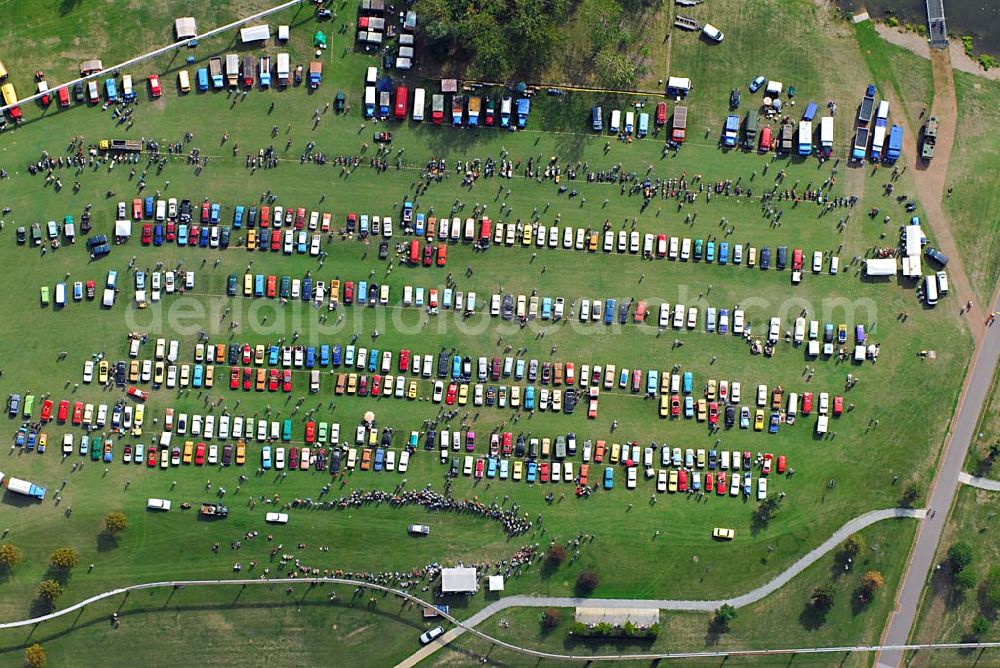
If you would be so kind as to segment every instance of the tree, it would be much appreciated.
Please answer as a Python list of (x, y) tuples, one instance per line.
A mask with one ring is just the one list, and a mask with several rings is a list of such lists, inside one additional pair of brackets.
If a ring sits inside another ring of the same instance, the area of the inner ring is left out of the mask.
[(863, 597), (866, 601), (877, 591), (884, 587), (884, 578), (880, 571), (873, 570), (863, 574), (861, 581), (861, 588)]
[(985, 592), (987, 600), (993, 608), (1000, 608), (1000, 564), (992, 566), (987, 575), (985, 586)]
[(812, 606), (817, 610), (823, 612), (827, 612), (833, 608), (835, 602), (836, 594), (835, 590), (829, 583), (815, 587), (810, 598)]
[(864, 538), (858, 534), (853, 534), (845, 540), (843, 547), (843, 551), (846, 556), (853, 559), (864, 549)]
[(13, 568), (22, 561), (23, 556), (21, 550), (16, 546), (10, 543), (5, 543), (0, 546), (0, 570), (9, 570)]
[(541, 619), (541, 624), (544, 629), (552, 629), (559, 626), (562, 620), (562, 612), (557, 608), (547, 608), (542, 612)]
[(37, 591), (38, 597), (47, 603), (53, 604), (63, 592), (63, 588), (61, 584), (55, 580), (47, 579), (40, 583)]
[(67, 570), (77, 565), (79, 559), (77, 549), (69, 547), (63, 547), (55, 550), (50, 557), (50, 562), (52, 566), (58, 569)]
[(964, 569), (953, 574), (953, 585), (956, 590), (961, 591), (965, 591), (973, 588), (976, 584), (976, 578), (974, 572), (970, 569)]
[(611, 45), (601, 50), (596, 57), (595, 70), (601, 84), (607, 88), (618, 89), (626, 89), (634, 87), (636, 80), (636, 70), (628, 56), (619, 52)]
[(118, 534), (124, 531), (128, 526), (128, 520), (124, 513), (119, 511), (108, 512), (104, 519), (105, 530), (112, 535)]
[(595, 590), (599, 583), (599, 578), (595, 571), (587, 570), (581, 572), (576, 581), (576, 587), (578, 591), (585, 595), (589, 594)]
[(989, 629), (991, 624), (989, 619), (983, 615), (977, 615), (973, 621), (971, 627), (971, 631), (974, 637), (978, 638), (984, 635)]
[(565, 560), (567, 556), (567, 551), (565, 547), (556, 543), (555, 545), (550, 546), (546, 554), (548, 561), (555, 566), (561, 565)]
[(760, 525), (767, 525), (781, 505), (778, 496), (771, 496), (759, 504), (755, 512), (755, 520)]
[(911, 482), (906, 487), (900, 500), (900, 506), (907, 508), (911, 508), (916, 504), (919, 499), (920, 493), (916, 483)]
[(968, 566), (973, 560), (973, 551), (971, 546), (963, 540), (952, 545), (948, 551), (948, 558), (954, 572), (959, 573)]
[(41, 668), (46, 665), (46, 655), (43, 647), (39, 643), (35, 643), (25, 648), (25, 663), (31, 668)]
[(730, 627), (730, 623), (737, 618), (737, 611), (731, 604), (724, 604), (715, 611), (712, 622), (712, 626), (719, 632), (727, 632)]

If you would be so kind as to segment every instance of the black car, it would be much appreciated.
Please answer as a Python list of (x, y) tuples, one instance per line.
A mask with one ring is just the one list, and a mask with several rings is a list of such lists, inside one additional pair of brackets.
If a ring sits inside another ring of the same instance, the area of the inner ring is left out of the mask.
[(502, 305), (501, 314), (503, 319), (508, 320), (513, 319), (514, 301), (512, 295), (504, 294), (502, 301)]
[(438, 356), (437, 371), (438, 377), (444, 378), (448, 376), (450, 371), (451, 361), (449, 353), (446, 351), (441, 351)]
[(227, 296), (236, 296), (237, 292), (237, 276), (234, 274), (229, 274), (227, 281)]
[(341, 460), (341, 451), (335, 448), (331, 453), (330, 457), (329, 468), (331, 474), (335, 474), (339, 472), (340, 468)]
[(256, 207), (252, 206), (249, 209), (247, 219), (247, 227), (254, 227), (257, 222), (257, 211)]
[(738, 108), (740, 106), (741, 100), (740, 92), (736, 89), (732, 89), (730, 97), (730, 107), (734, 109)]
[(74, 85), (73, 89), (74, 95), (76, 102), (81, 103), (86, 101), (83, 84), (79, 82)]
[(761, 269), (765, 270), (769, 268), (770, 264), (770, 255), (771, 255), (769, 247), (764, 247), (761, 249), (760, 260), (760, 265)]
[(459, 457), (451, 457), (450, 476), (453, 477), (457, 477), (459, 473)]
[(430, 429), (427, 433), (425, 444), (425, 450), (431, 451), (435, 449), (437, 440), (436, 430)]
[(220, 248), (226, 248), (229, 246), (231, 233), (231, 228), (228, 226), (222, 226), (220, 230)]
[(126, 365), (124, 361), (118, 361), (115, 366), (115, 382), (118, 387), (125, 387), (127, 383)]
[(22, 245), (26, 243), (26, 228), (23, 226), (19, 226), (17, 229), (17, 243)]
[(380, 286), (376, 284), (372, 283), (369, 287), (368, 294), (368, 306), (377, 306), (380, 290)]
[(565, 391), (563, 399), (563, 410), (565, 414), (570, 414), (574, 411), (578, 401), (578, 394), (576, 390), (571, 388)]
[(619, 304), (618, 315), (619, 324), (626, 324), (628, 315), (629, 308), (629, 304), (626, 302)]
[(388, 254), (388, 250), (389, 246), (387, 241), (382, 241), (379, 245), (378, 256), (379, 254), (379, 259), (383, 260), (387, 258)]
[(231, 365), (237, 365), (239, 362), (241, 354), (240, 346), (237, 344), (230, 344), (228, 348), (228, 363)]
[(383, 428), (381, 438), (381, 442), (382, 446), (387, 447), (391, 446), (392, 436), (391, 430), (388, 428)]
[(514, 456), (520, 458), (524, 457), (525, 453), (525, 439), (523, 434), (519, 434), (517, 439), (514, 452)]
[(191, 201), (187, 199), (183, 199), (180, 206), (179, 217), (180, 222), (185, 223), (190, 223), (191, 219), (192, 207)]
[(946, 266), (948, 262), (948, 257), (934, 247), (928, 246), (924, 252), (925, 256), (933, 260), (942, 266)]
[(92, 250), (101, 245), (109, 243), (106, 235), (101, 234), (99, 235), (95, 235), (87, 239), (87, 247)]
[(778, 246), (777, 251), (776, 266), (778, 270), (784, 270), (787, 265), (787, 246)]
[(730, 404), (725, 407), (725, 426), (728, 428), (732, 428), (734, 424), (735, 418), (735, 407)]

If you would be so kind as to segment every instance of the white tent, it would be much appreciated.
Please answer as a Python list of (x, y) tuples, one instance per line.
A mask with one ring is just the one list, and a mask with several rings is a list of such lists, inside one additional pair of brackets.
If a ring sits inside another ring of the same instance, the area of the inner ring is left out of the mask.
[(489, 577), (488, 587), (490, 592), (500, 591), (504, 591), (504, 577), (501, 575), (494, 575)]
[(278, 40), (283, 41), (287, 41), (289, 38), (289, 25), (278, 25)]
[(774, 81), (769, 81), (766, 86), (765, 91), (766, 95), (771, 96), (775, 96), (780, 95), (783, 89), (783, 85), (782, 82)]
[(911, 256), (920, 255), (922, 243), (925, 238), (922, 232), (920, 225), (908, 225), (905, 227), (906, 249), (906, 255)]
[(270, 34), (269, 25), (264, 25), (252, 26), (240, 29), (241, 43), (247, 43), (266, 40), (270, 38)]
[(115, 221), (115, 237), (131, 237), (132, 222), (127, 219)]
[(192, 17), (183, 17), (175, 19), (175, 32), (178, 40), (183, 40), (192, 38), (197, 36), (196, 20)]
[(866, 350), (866, 346), (859, 344), (855, 345), (853, 359), (854, 357), (854, 361), (862, 362), (865, 360)]
[(474, 593), (478, 590), (477, 575), (476, 568), (458, 567), (454, 568), (443, 568), (441, 574), (442, 582), (441, 591), (445, 594), (455, 593), (466, 594), (470, 594)]
[(895, 258), (872, 258), (866, 260), (865, 274), (869, 276), (891, 276), (897, 274), (897, 264)]
[(689, 78), (683, 77), (675, 77), (671, 76), (668, 80), (667, 87), (667, 94), (673, 96), (686, 96), (691, 88), (691, 82)]

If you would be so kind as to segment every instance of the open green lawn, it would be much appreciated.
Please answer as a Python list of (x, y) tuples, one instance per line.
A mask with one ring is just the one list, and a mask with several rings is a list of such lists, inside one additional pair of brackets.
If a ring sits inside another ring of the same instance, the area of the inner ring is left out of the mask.
[[(845, 572), (843, 556), (835, 552), (821, 559), (779, 592), (754, 605), (741, 609), (728, 632), (720, 633), (710, 627), (712, 614), (660, 612), (661, 633), (654, 641), (608, 641), (577, 639), (567, 633), (574, 618), (574, 608), (562, 609), (562, 625), (552, 630), (543, 629), (540, 624), (541, 608), (521, 608), (504, 611), (481, 624), (478, 630), (503, 640), (535, 649), (564, 654), (598, 654), (672, 652), (706, 652), (720, 650), (838, 646), (842, 638), (849, 637), (859, 644), (876, 642), (879, 636), (882, 622), (892, 605), (894, 588), (902, 572), (903, 561), (897, 556), (907, 551), (916, 525), (910, 520), (899, 520), (871, 527), (860, 534), (865, 546), (852, 568)], [(490, 649), (485, 641), (466, 635), (424, 663), (431, 665), (454, 665), (463, 656), (487, 655), (496, 665), (527, 665), (536, 663), (534, 659), (499, 648)], [(885, 578), (886, 588), (867, 606), (854, 599), (863, 573), (879, 570)], [(872, 657), (861, 654), (839, 655), (795, 656), (794, 663), (803, 661), (811, 665), (855, 665), (869, 665)], [(836, 596), (833, 608), (824, 615), (808, 604), (813, 589), (819, 585), (832, 585)], [(750, 665), (778, 665), (780, 658), (763, 656), (747, 658), (730, 657), (727, 661)], [(711, 577), (729, 580), (735, 586), (734, 573), (721, 573), (717, 567)], [(691, 586), (689, 594), (693, 595), (704, 586), (705, 580)], [(543, 665), (554, 665), (559, 662), (542, 661)]]
[(1000, 98), (995, 85), (976, 76), (955, 71), (955, 82), (959, 114), (955, 141), (948, 177), (948, 188), (955, 188), (952, 196), (946, 199), (944, 204), (956, 228), (955, 236), (970, 272), (970, 281), (981, 303), (987, 303), (995, 292), (1000, 272), (1000, 222), (987, 212), (995, 211), (1000, 203), (996, 190), (989, 186), (992, 167), (986, 156), (996, 151), (995, 134), (988, 131), (1000, 118), (998, 107)]
[[(907, 127), (909, 131), (916, 131), (926, 119), (920, 113), (931, 108), (934, 93), (930, 61), (907, 50), (883, 40), (870, 20), (853, 25), (862, 56), (877, 84), (882, 87), (891, 87), (896, 99), (902, 102)], [(857, 109), (851, 108), (852, 115)]]
[[(978, 640), (991, 643), (999, 638), (996, 614), (986, 599), (984, 583), (988, 572), (995, 563), (1000, 550), (1000, 541), (995, 534), (996, 507), (997, 493), (962, 486), (949, 516), (949, 524), (938, 548), (935, 562), (943, 566), (934, 573), (924, 597), (917, 625), (911, 638), (912, 642), (968, 642)], [(955, 587), (953, 571), (948, 562), (948, 550), (959, 541), (972, 546), (973, 560), (966, 568), (973, 572), (975, 585), (966, 591)], [(935, 654), (932, 663), (918, 653), (914, 665), (967, 665), (978, 656), (978, 652), (955, 651)], [(989, 622), (986, 632), (977, 638), (972, 634), (972, 622), (978, 616), (984, 616)], [(992, 662), (997, 659), (990, 651), (979, 657), (979, 661)]]
[[(292, 510), (288, 527), (264, 528), (262, 504), (248, 508), (250, 497), (318, 498), (328, 473), (255, 474), (261, 444), (250, 443), (247, 468), (151, 470), (120, 463), (122, 442), (149, 441), (167, 406), (186, 413), (293, 416), (299, 446), (306, 411), (339, 424), (345, 441), (366, 409), (396, 432), (394, 447), (441, 414), (423, 380), (418, 401), (332, 396), (335, 377), (324, 373), (320, 394), (308, 396), (306, 374), (297, 373), (293, 395), (229, 391), (227, 367), (217, 366), (212, 391), (153, 389), (142, 439), (117, 438), (113, 465), (89, 462), (76, 472), (57, 454), (64, 428), (51, 423), (46, 455), (9, 450), (1, 470), (48, 486), (49, 498), (37, 507), (5, 493), (1, 527), (27, 558), (1, 585), (0, 618), (25, 618), (52, 549), (67, 544), (81, 550), (81, 564), (68, 580), (61, 604), (128, 583), (175, 577), (228, 577), (235, 561), (278, 569), (262, 536), (234, 554), (225, 547), (251, 529), (272, 534), (307, 564), (356, 571), (406, 570), (429, 563), (504, 559), (523, 544), (594, 534), (577, 561), (553, 575), (536, 568), (507, 584), (508, 592), (568, 593), (580, 568), (596, 568), (602, 576), (597, 596), (690, 596), (689, 582), (699, 581), (699, 596), (738, 594), (768, 580), (854, 515), (898, 504), (905, 483), (924, 486), (953, 406), (971, 345), (955, 309), (923, 310), (910, 287), (860, 280), (850, 258), (894, 241), (895, 232), (863, 215), (875, 204), (901, 218), (903, 210), (879, 196), (881, 179), (841, 167), (719, 151), (697, 128), (721, 123), (728, 88), (745, 85), (758, 71), (733, 71), (675, 43), (672, 70), (693, 77), (691, 139), (679, 153), (663, 156), (656, 138), (627, 145), (585, 133), (590, 96), (536, 99), (528, 131), (508, 134), (394, 124), (388, 171), (380, 174), (363, 164), (347, 177), (340, 167), (298, 163), (307, 141), (329, 156), (360, 154), (378, 125), (361, 125), (360, 82), (367, 55), (343, 52), (335, 25), (323, 85), (312, 98), (301, 87), (232, 97), (222, 93), (177, 95), (173, 84), (180, 59), (148, 66), (162, 74), (166, 95), (155, 103), (143, 96), (128, 131), (97, 108), (26, 110), (29, 123), (0, 137), (2, 166), (10, 171), (0, 202), (12, 208), (0, 237), (0, 280), (9, 317), (0, 321), (0, 391), (108, 403), (122, 395), (79, 383), (84, 360), (101, 350), (112, 360), (126, 359), (129, 330), (180, 339), (182, 361), (190, 361), (199, 328), (214, 342), (269, 343), (297, 331), (303, 344), (357, 342), (395, 352), (404, 347), (428, 355), (449, 346), (473, 357), (527, 347), (521, 357), (632, 368), (692, 371), (697, 394), (709, 379), (739, 380), (748, 403), (758, 383), (799, 391), (842, 393), (848, 372), (862, 379), (844, 398), (857, 407), (830, 423), (835, 436), (814, 438), (815, 416), (803, 417), (774, 436), (738, 430), (709, 431), (693, 420), (660, 420), (655, 402), (626, 391), (602, 392), (598, 420), (587, 420), (581, 405), (573, 416), (466, 407), (437, 430), (472, 425), (482, 455), (492, 428), (548, 437), (571, 431), (584, 438), (787, 454), (796, 476), (771, 479), (770, 494), (788, 494), (769, 528), (751, 530), (753, 503), (730, 498), (660, 497), (651, 505), (654, 485), (641, 474), (638, 489), (627, 492), (621, 467), (613, 491), (577, 500), (569, 483), (550, 487), (558, 501), (546, 504), (547, 489), (514, 482), (455, 480), (454, 497), (516, 502), (531, 519), (544, 516), (543, 529), (509, 540), (497, 525), (468, 517), (374, 506), (348, 511)], [(256, 203), (270, 189), (280, 205), (332, 211), (339, 226), (349, 210), (397, 217), (428, 159), (446, 157), (451, 175), (415, 201), (422, 213), (469, 216), (478, 202), (494, 220), (527, 222), (536, 207), (542, 223), (599, 229), (606, 218), (615, 230), (634, 221), (639, 231), (774, 246), (835, 252), (844, 270), (839, 276), (809, 274), (793, 288), (787, 272), (518, 246), (476, 253), (464, 243), (450, 246), (447, 269), (412, 268), (376, 260), (376, 245), (334, 238), (322, 266), (309, 256), (253, 252), (235, 246), (227, 250), (141, 246), (136, 238), (101, 261), (89, 263), (81, 244), (43, 253), (15, 244), (15, 227), (79, 214), (91, 202), (97, 231), (110, 232), (116, 200), (134, 197), (137, 182), (126, 165), (54, 172), (65, 186), (59, 193), (24, 168), (44, 151), (60, 156), (73, 136), (83, 134), (86, 145), (111, 135), (182, 142), (187, 131), (210, 162), (199, 174), (181, 157), (170, 157), (164, 170), (149, 169), (144, 193), (221, 202), (226, 223), (234, 205)], [(654, 325), (614, 327), (576, 322), (520, 329), (482, 315), (466, 320), (397, 308), (404, 284), (442, 288), (450, 271), (461, 290), (478, 292), (481, 311), (494, 291), (591, 300), (607, 297), (730, 308), (740, 302), (758, 334), (775, 315), (788, 330), (802, 309), (821, 322), (865, 324), (883, 348), (878, 364), (858, 366), (824, 359), (807, 360), (802, 349), (781, 341), (773, 358), (754, 357), (738, 338), (691, 331), (657, 333)], [(779, 188), (819, 186), (838, 169), (833, 195), (860, 195), (843, 234), (836, 227), (846, 208), (822, 216), (814, 203), (776, 202), (784, 212), (780, 226), (771, 226), (751, 198), (719, 195), (679, 208), (675, 200), (621, 196), (618, 185), (562, 180), (579, 195), (570, 200), (549, 180), (485, 178), (463, 189), (454, 162), (499, 155), (504, 148), (515, 161), (559, 155), (559, 164), (580, 163), (667, 178), (700, 175), (706, 184), (729, 179), (760, 193), (773, 187), (779, 170), (787, 172)], [(394, 309), (343, 307), (322, 323), (315, 308), (225, 297), (226, 276), (248, 271), (256, 273), (372, 281), (390, 285)], [(839, 45), (845, 28), (831, 23), (832, 33), (816, 33), (855, 73), (826, 83), (816, 49), (799, 46), (783, 61), (802, 98), (854, 100), (865, 84), (861, 59)], [(103, 281), (108, 269), (118, 270), (123, 290), (110, 312), (86, 301), (58, 311), (38, 306), (39, 287), (62, 279)], [(196, 289), (139, 311), (132, 307), (131, 256), (140, 268), (184, 266), (197, 272)], [(443, 487), (445, 470), (435, 453), (417, 452), (406, 475), (407, 487)], [(212, 499), (219, 486), (227, 487), (231, 518), (216, 524), (199, 522), (175, 506)], [(331, 497), (357, 489), (393, 489), (403, 475), (357, 471), (332, 486)], [(43, 65), (53, 78), (69, 73), (78, 56), (49, 63), (3, 54), (18, 77)], [(99, 537), (102, 516), (121, 508), (131, 525), (116, 545)], [(278, 169), (250, 172), (243, 156), (273, 143), (282, 161)], [(292, 62), (307, 60), (313, 22), (293, 27)], [(348, 92), (353, 109), (342, 118), (323, 108), (339, 87)], [(750, 63), (735, 25), (720, 54)], [(405, 525), (414, 520), (433, 524), (429, 540), (406, 540)], [(732, 546), (709, 542), (713, 526), (734, 526), (738, 538)], [(176, 509), (164, 516), (145, 513), (145, 499), (172, 498)], [(200, 59), (229, 47), (220, 39), (191, 52)], [(711, 576), (722, 564), (742, 573), (738, 582)], [(241, 326), (234, 334), (220, 317), (227, 306)], [(218, 606), (228, 599), (205, 593), (199, 599)], [(23, 635), (4, 634), (5, 646), (17, 647)], [(934, 362), (917, 356), (927, 348), (938, 351)], [(478, 596), (465, 604), (470, 611), (485, 604)], [(67, 23), (65, 36), (87, 28)], [(721, 219), (736, 229), (725, 238)], [(59, 505), (51, 500), (66, 479)], [(152, 358), (152, 343), (139, 356)]]

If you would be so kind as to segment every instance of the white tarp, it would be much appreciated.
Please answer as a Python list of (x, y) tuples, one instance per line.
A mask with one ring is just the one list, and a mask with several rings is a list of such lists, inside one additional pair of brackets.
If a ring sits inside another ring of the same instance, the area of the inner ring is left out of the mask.
[(920, 225), (908, 225), (905, 227), (906, 241), (906, 256), (920, 255), (921, 251), (922, 243), (924, 237)]
[(196, 20), (192, 17), (182, 17), (175, 20), (175, 31), (178, 40), (189, 39), (197, 36)]
[(265, 24), (266, 25), (253, 26), (242, 28), (240, 32), (242, 43), (246, 43), (266, 40), (270, 38), (270, 33), (269, 26)]
[(891, 276), (897, 274), (897, 264), (895, 258), (872, 258), (866, 260), (865, 274), (869, 276)]
[(475, 568), (459, 567), (442, 569), (442, 593), (473, 593), (478, 590), (477, 581), (477, 572)]
[(489, 577), (489, 582), (488, 587), (491, 592), (504, 590), (504, 577), (501, 575), (494, 575)]
[(132, 224), (131, 220), (125, 219), (116, 221), (115, 226), (115, 237), (131, 237)]
[(689, 91), (691, 87), (691, 82), (689, 78), (683, 77), (675, 77), (671, 76), (668, 80), (667, 88), (670, 90)]

